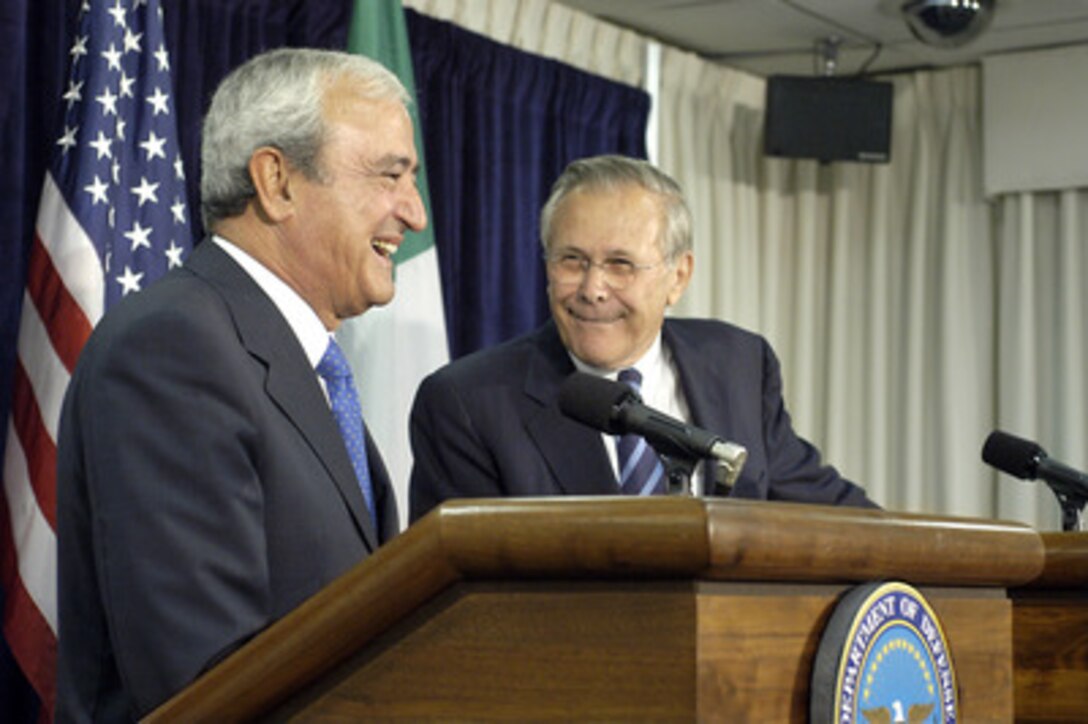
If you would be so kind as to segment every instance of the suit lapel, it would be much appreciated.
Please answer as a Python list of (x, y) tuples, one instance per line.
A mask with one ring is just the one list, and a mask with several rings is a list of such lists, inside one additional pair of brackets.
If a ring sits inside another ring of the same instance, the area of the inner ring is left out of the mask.
[(284, 412), (317, 455), (330, 475), (351, 513), (365, 541), (372, 551), (378, 547), (378, 536), (375, 524), (367, 510), (361, 489), (334, 418), (314, 376), (312, 385), (299, 382), (314, 374), (300, 348), (297, 356), (302, 357), (301, 366), (294, 355), (281, 355), (282, 350), (262, 349), (258, 342), (250, 352), (259, 357), (267, 354), (268, 375), (266, 388), (269, 395)]
[(730, 402), (726, 384), (721, 384), (719, 367), (723, 362), (719, 356), (699, 348), (699, 340), (691, 334), (690, 328), (684, 326), (682, 321), (666, 319), (663, 329), (663, 342), (668, 346), (679, 374), (683, 392), (692, 416), (693, 424), (719, 435), (728, 436)]
[(539, 353), (532, 355), (525, 379), (524, 392), (530, 402), (524, 420), (528, 433), (544, 459), (558, 487), (567, 495), (602, 495), (616, 492), (616, 480), (598, 431), (568, 418), (558, 408), (558, 395), (561, 382), (575, 370), (553, 324), (549, 322), (532, 340)]
[(362, 537), (372, 551), (378, 547), (379, 538), (374, 522), (367, 511), (360, 487), (338, 429), (313, 370), (293, 332), (276, 307), (255, 282), (217, 245), (204, 241), (189, 257), (185, 266), (215, 285), (230, 308), (241, 339), (248, 352), (262, 363), (267, 371), (265, 387), (269, 396), (296, 428), (322, 463), (348, 507)]

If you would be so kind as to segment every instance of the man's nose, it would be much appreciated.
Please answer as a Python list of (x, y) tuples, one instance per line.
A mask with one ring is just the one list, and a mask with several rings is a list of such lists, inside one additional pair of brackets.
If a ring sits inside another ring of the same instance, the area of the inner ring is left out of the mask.
[(418, 187), (413, 183), (408, 191), (401, 200), (397, 210), (398, 215), (409, 228), (415, 231), (420, 231), (426, 228), (428, 220), (426, 210)]
[(611, 291), (611, 287), (608, 282), (603, 265), (587, 262), (579, 288), (580, 294), (585, 298), (599, 301), (607, 298)]

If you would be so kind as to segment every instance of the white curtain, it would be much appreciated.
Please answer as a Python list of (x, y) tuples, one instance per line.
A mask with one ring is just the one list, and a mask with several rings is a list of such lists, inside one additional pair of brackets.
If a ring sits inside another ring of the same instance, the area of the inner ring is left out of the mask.
[(1088, 396), (1084, 379), (1088, 357), (1088, 299), (1083, 284), (1087, 271), (1088, 192), (1038, 193), (987, 201), (982, 194), (979, 71), (971, 67), (895, 76), (892, 163), (878, 166), (769, 159), (761, 157), (762, 81), (667, 48), (662, 63), (660, 164), (687, 188), (696, 220), (697, 273), (690, 292), (675, 312), (732, 320), (767, 334), (782, 358), (786, 395), (798, 429), (821, 447), (826, 457), (888, 508), (921, 512), (1017, 519), (1047, 530), (1060, 528), (1059, 506), (1046, 486), (999, 475), (980, 461), (981, 444), (995, 427), (1042, 442), (1052, 455), (1082, 469), (1088, 459)]
[[(1088, 295), (1084, 289), (1088, 274), (1088, 189), (1054, 192), (1009, 194), (996, 201), (994, 213), (997, 248), (997, 323), (995, 353), (997, 427), (1040, 442), (1051, 456), (1080, 470), (1088, 469), (1088, 384), (1084, 381), (1088, 366)], [(1003, 482), (998, 488), (996, 513), (1005, 518), (1025, 519), (1051, 529), (1059, 527), (1058, 509), (1048, 491), (1029, 486)]]
[(990, 516), (992, 477), (978, 459), (982, 443), (993, 423), (994, 255), (981, 184), (977, 73), (972, 68), (895, 77), (893, 163), (875, 165), (770, 159), (762, 156), (763, 81), (675, 50), (664, 51), (662, 67), (661, 165), (688, 190), (696, 221), (697, 279), (675, 313), (725, 318), (766, 334), (782, 360), (786, 397), (799, 431), (819, 445), (827, 458), (889, 509)]
[[(988, 200), (983, 197), (980, 82), (977, 68), (965, 67), (895, 76), (892, 162), (879, 165), (765, 159), (761, 153), (764, 80), (667, 46), (662, 49), (657, 104), (659, 163), (685, 187), (696, 221), (696, 275), (674, 314), (723, 318), (767, 335), (782, 361), (786, 398), (799, 432), (822, 448), (826, 458), (888, 509), (1021, 520), (1047, 530), (1060, 527), (1057, 502), (1044, 485), (1001, 476), (981, 462), (980, 451), (987, 434), (996, 427), (1041, 442), (1051, 455), (1081, 469), (1088, 467), (1088, 397), (1083, 379), (1088, 359), (1088, 298), (1082, 286), (1088, 270), (1088, 191), (1024, 194)], [(632, 85), (643, 83), (646, 39), (547, 0), (406, 0), (406, 5), (531, 52), (539, 53)]]

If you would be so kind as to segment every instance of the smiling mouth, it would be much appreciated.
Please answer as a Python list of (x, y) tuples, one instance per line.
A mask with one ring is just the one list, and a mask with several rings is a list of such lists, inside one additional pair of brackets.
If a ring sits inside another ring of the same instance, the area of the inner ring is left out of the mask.
[(371, 241), (372, 247), (376, 252), (379, 255), (387, 259), (390, 259), (397, 249), (398, 245), (394, 243), (381, 240), (375, 239)]
[(621, 316), (613, 315), (605, 317), (590, 317), (583, 315), (572, 309), (568, 308), (567, 312), (576, 322), (588, 324), (597, 324), (602, 325), (614, 323), (620, 320)]

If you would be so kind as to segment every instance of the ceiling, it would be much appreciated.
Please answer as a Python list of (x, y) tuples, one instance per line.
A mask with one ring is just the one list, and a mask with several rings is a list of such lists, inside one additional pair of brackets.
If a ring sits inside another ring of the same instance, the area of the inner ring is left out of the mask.
[(557, 0), (562, 3), (673, 46), (692, 51), (708, 59), (764, 76), (775, 74), (811, 75), (825, 71), (818, 46), (832, 36), (840, 39), (835, 70), (840, 75), (852, 75), (867, 67), (867, 72), (887, 72), (929, 67), (970, 64), (992, 54), (1088, 43), (1088, 0), (997, 0), (993, 22), (983, 34), (968, 45), (953, 49), (933, 48), (915, 39), (898, 10), (903, 0)]

